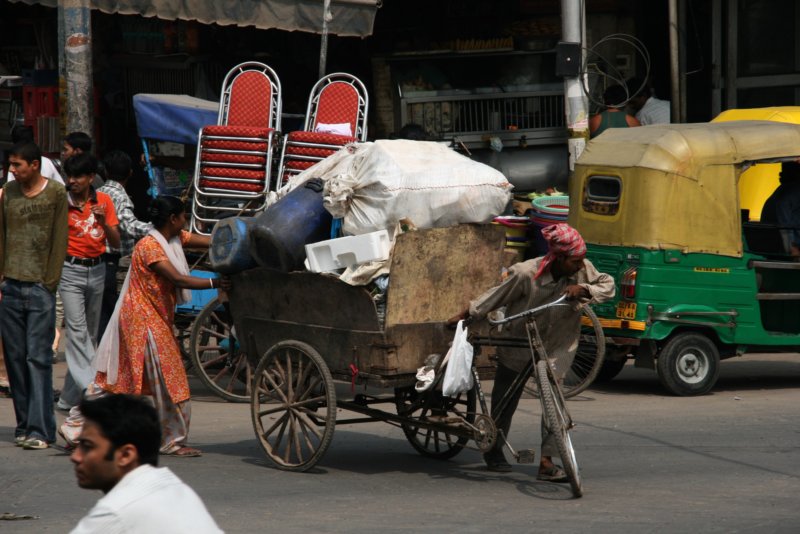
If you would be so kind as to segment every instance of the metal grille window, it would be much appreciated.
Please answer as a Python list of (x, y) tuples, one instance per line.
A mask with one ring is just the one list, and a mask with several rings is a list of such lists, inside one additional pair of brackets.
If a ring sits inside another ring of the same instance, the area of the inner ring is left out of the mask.
[(409, 97), (402, 100), (401, 120), (403, 124), (411, 122), (422, 125), (429, 135), (443, 139), (472, 134), (483, 134), (495, 132), (516, 132), (530, 130), (558, 130), (559, 136), (565, 127), (565, 120), (563, 92), (549, 92), (493, 94), (491, 97), (484, 95)]

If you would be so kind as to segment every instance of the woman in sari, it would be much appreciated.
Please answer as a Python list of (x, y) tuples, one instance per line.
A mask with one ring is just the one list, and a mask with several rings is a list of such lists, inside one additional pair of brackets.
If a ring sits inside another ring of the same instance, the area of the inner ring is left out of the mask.
[[(97, 352), (95, 381), (86, 391), (87, 398), (113, 393), (152, 395), (162, 426), (162, 454), (181, 456), (200, 456), (199, 450), (186, 446), (190, 419), (190, 395), (188, 382), (178, 345), (173, 333), (173, 324), (176, 302), (184, 302), (191, 297), (190, 289), (218, 288), (220, 280), (194, 277), (190, 275), (182, 248), (208, 248), (210, 237), (191, 234), (183, 230), (186, 220), (183, 203), (175, 197), (162, 196), (155, 200), (149, 210), (154, 229), (137, 243), (131, 258), (131, 266), (116, 307)], [(70, 446), (78, 439), (82, 425), (82, 416), (74, 408), (61, 430), (61, 434)]]

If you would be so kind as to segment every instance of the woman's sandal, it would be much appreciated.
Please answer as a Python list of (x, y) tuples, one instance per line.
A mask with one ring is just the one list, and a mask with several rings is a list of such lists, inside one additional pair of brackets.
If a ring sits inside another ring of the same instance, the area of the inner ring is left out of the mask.
[(198, 457), (202, 456), (202, 452), (198, 449), (193, 448), (184, 446), (165, 454), (169, 456), (186, 457)]
[(537, 480), (549, 482), (558, 483), (568, 482), (568, 478), (565, 472), (557, 466), (553, 465), (545, 470), (539, 472), (537, 476)]

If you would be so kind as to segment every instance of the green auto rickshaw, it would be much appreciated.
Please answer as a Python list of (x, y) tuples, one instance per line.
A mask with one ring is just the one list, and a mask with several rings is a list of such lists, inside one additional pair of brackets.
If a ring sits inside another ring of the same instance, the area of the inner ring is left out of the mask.
[(662, 125), (623, 129), (610, 129), (590, 142), (578, 160), (569, 185), (570, 208), (569, 221), (587, 241), (589, 258), (599, 270), (614, 275), (618, 291), (614, 301), (594, 307), (606, 334), (607, 354), (603, 374), (608, 378), (617, 373), (628, 358), (634, 357), (636, 366), (656, 369), (661, 383), (673, 394), (689, 396), (707, 393), (718, 379), (720, 360), (753, 352), (800, 352), (800, 263), (790, 256), (785, 228), (750, 220), (747, 210), (741, 210), (737, 182), (742, 172), (753, 166), (796, 160), (800, 155), (800, 126), (766, 121), (736, 121), (715, 123)]

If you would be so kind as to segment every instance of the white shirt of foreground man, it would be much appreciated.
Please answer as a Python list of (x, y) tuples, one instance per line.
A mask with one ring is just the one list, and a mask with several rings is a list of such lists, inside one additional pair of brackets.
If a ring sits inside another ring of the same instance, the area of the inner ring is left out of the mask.
[(154, 407), (139, 396), (106, 394), (93, 399), (83, 399), (78, 407), (84, 419), (81, 432), (70, 458), (74, 466), (78, 487), (90, 490), (100, 490), (105, 494), (73, 530), (72, 534), (140, 534), (216, 534), (221, 532), (198, 495), (168, 469), (157, 467), (161, 436), (159, 417)]
[(189, 534), (222, 533), (196, 493), (166, 467), (158, 468), (146, 464), (140, 466), (126, 475), (102, 498), (95, 505), (73, 530), (71, 534), (100, 533), (106, 534), (127, 533), (184, 533)]

